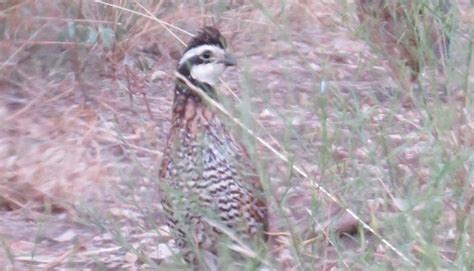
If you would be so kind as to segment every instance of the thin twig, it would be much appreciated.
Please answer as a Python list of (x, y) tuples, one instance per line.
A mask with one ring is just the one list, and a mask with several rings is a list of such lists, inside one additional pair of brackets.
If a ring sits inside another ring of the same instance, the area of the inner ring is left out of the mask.
[(19, 47), (17, 49), (7, 60), (2, 63), (1, 62), (0, 68), (0, 72), (17, 54), (21, 51), (22, 51), (27, 44), (28, 41), (29, 42), (43, 29), (45, 25), (43, 25), (35, 31), (28, 39), (28, 40)]
[(169, 33), (177, 40), (183, 45), (185, 45), (185, 42), (178, 37), (174, 32), (170, 30), (168, 26), (171, 26), (171, 24), (168, 24), (163, 21), (158, 19), (145, 7), (137, 1), (135, 1), (137, 5), (141, 8), (155, 21), (161, 24), (165, 30)]
[(175, 26), (171, 24), (156, 18), (156, 17), (144, 14), (131, 9), (126, 8), (121, 6), (108, 3), (99, 0), (95, 0), (94, 2), (99, 4), (103, 4), (104, 5), (109, 6), (122, 10), (138, 15), (151, 19), (169, 27), (184, 33), (188, 35), (193, 37), (194, 35), (191, 33), (185, 30)]
[(46, 95), (50, 91), (48, 88), (44, 88), (40, 93), (25, 106), (11, 115), (6, 118), (6, 121), (10, 121), (27, 111), (38, 102), (39, 102), (42, 97)]
[(94, 45), (93, 44), (77, 42), (57, 41), (41, 41), (21, 40), (11, 40), (7, 41), (0, 41), (0, 45), (5, 44), (3, 46), (11, 44), (33, 45), (59, 45), (80, 46), (91, 47)]
[(29, 17), (29, 19), (46, 20), (62, 21), (71, 22), (84, 22), (91, 23), (108, 24), (112, 24), (121, 25), (121, 23), (120, 22), (116, 22), (103, 20), (83, 19), (73, 18), (66, 18), (56, 17), (38, 16), (32, 16), (34, 17)]
[[(279, 142), (268, 130), (259, 119), (253, 116), (252, 116), (255, 120), (258, 125), (263, 129), (273, 142), (274, 144), (278, 146), (280, 150), (284, 150), (283, 146), (279, 143)], [(228, 92), (241, 104), (242, 104), (242, 101), (238, 96), (224, 80), (220, 78), (220, 81)], [(251, 113), (250, 113), (251, 115), (253, 114)]]
[(18, 8), (23, 5), (29, 3), (27, 2), (31, 2), (28, 0), (27, 1), (21, 2), (17, 4), (7, 8), (3, 10), (0, 10), (0, 15), (2, 15), (14, 9)]
[(51, 270), (57, 267), (65, 262), (69, 257), (73, 256), (79, 251), (83, 249), (83, 247), (79, 244), (75, 244), (74, 247), (64, 253), (49, 263), (44, 267), (43, 266), (43, 270), (48, 271), (46, 270)]

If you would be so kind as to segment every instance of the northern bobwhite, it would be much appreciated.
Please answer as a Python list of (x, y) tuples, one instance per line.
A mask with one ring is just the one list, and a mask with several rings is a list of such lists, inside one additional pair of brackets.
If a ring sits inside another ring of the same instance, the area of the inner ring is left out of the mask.
[[(209, 263), (207, 256), (212, 255), (214, 260), (219, 253), (223, 254), (224, 248), (221, 244), (232, 239), (228, 235), (229, 231), (246, 243), (255, 245), (266, 239), (264, 232), (267, 230), (267, 211), (260, 180), (246, 150), (225, 127), (217, 111), (210, 106), (184, 82), (178, 78), (176, 81), (172, 111), (172, 123), (168, 137), (160, 170), (161, 184), (164, 196), (162, 203), (167, 215), (167, 219), (177, 245), (186, 260), (198, 269), (203, 267), (207, 269), (216, 263)], [(216, 87), (219, 77), (227, 67), (237, 64), (234, 59), (226, 50), (226, 41), (217, 29), (205, 26), (189, 43), (178, 63), (177, 72), (214, 99), (217, 99)]]
[(450, 22), (449, 12), (451, 7), (450, 0), (418, 1), (365, 0), (356, 0), (357, 16), (367, 31), (371, 40), (372, 45), (386, 54), (389, 65), (403, 87), (408, 88), (410, 83), (416, 83), (423, 67), (432, 64), (439, 64), (445, 62), (448, 54)]

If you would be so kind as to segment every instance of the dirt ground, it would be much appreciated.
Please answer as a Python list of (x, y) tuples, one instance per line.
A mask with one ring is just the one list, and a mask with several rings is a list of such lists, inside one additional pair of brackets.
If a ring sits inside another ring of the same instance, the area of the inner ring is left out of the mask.
[[(467, 83), (455, 76), (441, 91), (432, 83), (429, 70), (423, 77), (425, 90), (429, 88), (428, 107), (415, 98), (409, 106), (404, 101), (405, 96), (387, 63), (387, 56), (371, 47), (361, 33), (353, 1), (290, 1), (285, 5), (273, 0), (256, 4), (251, 1), (229, 1), (221, 12), (212, 3), (201, 6), (186, 2), (144, 1), (144, 7), (118, 0), (111, 3), (146, 14), (148, 9), (160, 19), (173, 25), (168, 31), (163, 24), (118, 8), (87, 1), (0, 1), (0, 176), (0, 266), (8, 270), (55, 270), (68, 269), (111, 270), (174, 269), (185, 268), (174, 248), (163, 218), (157, 186), (157, 172), (170, 119), (176, 60), (183, 47), (170, 31), (186, 42), (190, 37), (175, 27), (194, 33), (204, 24), (216, 23), (228, 40), (230, 49), (239, 61), (239, 67), (226, 70), (223, 80), (232, 91), (222, 86), (222, 103), (266, 141), (289, 156), (291, 163), (285, 163), (229, 122), (256, 156), (259, 171), (266, 172), (269, 198), (273, 209), (272, 227), (275, 231), (296, 232), (299, 241), (282, 234), (276, 249), (277, 261), (289, 270), (312, 266), (314, 270), (365, 269), (376, 261), (375, 269), (406, 268), (411, 265), (366, 230), (364, 238), (353, 234), (361, 228), (359, 222), (343, 212), (340, 208), (350, 208), (418, 265), (431, 268), (425, 260), (427, 248), (418, 236), (432, 230), (439, 258), (452, 266), (459, 260), (457, 251), (460, 209), (467, 221), (465, 241), (472, 250), (473, 223), (468, 221), (472, 214), (474, 125), (471, 93), (473, 78), (466, 61), (472, 10), (468, 1), (459, 1), (457, 10), (461, 27), (451, 47), (457, 52), (452, 58), (461, 75), (467, 69)], [(320, 184), (339, 199), (343, 206), (338, 206), (313, 184)], [(289, 168), (293, 161), (307, 172), (311, 180), (303, 178)], [(302, 246), (303, 259), (295, 260), (289, 246)], [(447, 167), (436, 166), (441, 159), (460, 163), (439, 162)], [(440, 214), (432, 222), (428, 216), (433, 213)], [(436, 196), (419, 199), (431, 193)]]

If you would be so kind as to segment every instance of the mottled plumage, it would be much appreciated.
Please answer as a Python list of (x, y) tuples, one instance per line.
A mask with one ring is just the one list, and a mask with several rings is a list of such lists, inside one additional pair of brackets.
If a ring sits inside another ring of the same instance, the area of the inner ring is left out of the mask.
[[(182, 81), (177, 79), (175, 88), (172, 115), (172, 126), (169, 132), (160, 172), (161, 182), (165, 196), (163, 204), (178, 247), (180, 248), (186, 260), (196, 266), (205, 264), (198, 254), (205, 253), (217, 255), (219, 240), (227, 238), (221, 229), (209, 225), (208, 221), (213, 221), (232, 231), (243, 240), (253, 243), (263, 240), (267, 224), (267, 211), (259, 179), (245, 149), (229, 132), (221, 121), (218, 112), (206, 103)], [(218, 76), (223, 72), (226, 66), (235, 65), (234, 59), (226, 52), (225, 40), (215, 28), (206, 27), (189, 43), (177, 68), (178, 72), (213, 98), (217, 99), (214, 86)]]

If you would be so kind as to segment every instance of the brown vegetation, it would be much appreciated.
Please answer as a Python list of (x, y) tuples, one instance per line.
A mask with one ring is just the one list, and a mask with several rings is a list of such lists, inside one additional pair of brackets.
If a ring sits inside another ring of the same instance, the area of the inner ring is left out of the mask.
[[(239, 129), (235, 128), (258, 161), (257, 165), (273, 209), (272, 222), (278, 241), (272, 248), (278, 256), (275, 262), (294, 269), (306, 267), (316, 270), (381, 268), (410, 269), (410, 264), (367, 231), (360, 230), (360, 222), (341, 211), (348, 207), (418, 266), (429, 269), (472, 266), (473, 133), (472, 76), (472, 5), (463, 0), (454, 3), (457, 27), (450, 38), (450, 50), (456, 52), (447, 63), (446, 93), (439, 94), (439, 82), (431, 76), (421, 76), (420, 83), (426, 95), (414, 96), (414, 106), (407, 108), (400, 104), (406, 92), (399, 89), (391, 59), (367, 43), (367, 30), (359, 22), (354, 1), (289, 1), (285, 4), (275, 1), (222, 1), (200, 4), (188, 1), (108, 1), (114, 6), (96, 1), (49, 1), (19, 0), (0, 2), (0, 265), (12, 270), (68, 268), (115, 269), (148, 268), (161, 269), (183, 267), (164, 226), (156, 186), (157, 174), (165, 133), (169, 129), (175, 61), (188, 37), (204, 24), (215, 24), (229, 39), (230, 48), (239, 59), (240, 68), (227, 71), (224, 80), (235, 93), (222, 88), (222, 104), (267, 142), (290, 157), (290, 162), (283, 162)], [(293, 161), (305, 170), (314, 182), (298, 176), (291, 168)], [(338, 206), (313, 184), (320, 184), (339, 199)], [(151, 13), (161, 21), (145, 18)]]

